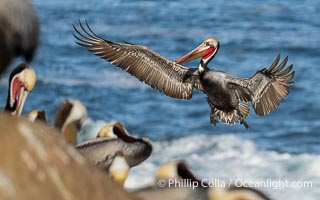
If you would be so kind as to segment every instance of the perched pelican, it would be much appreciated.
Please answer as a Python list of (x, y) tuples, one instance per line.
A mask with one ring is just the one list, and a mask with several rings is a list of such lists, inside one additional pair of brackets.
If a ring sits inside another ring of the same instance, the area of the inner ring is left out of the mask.
[(154, 199), (156, 200), (160, 199), (177, 200), (187, 200), (191, 199), (198, 200), (266, 200), (270, 200), (267, 196), (260, 191), (252, 188), (236, 187), (233, 186), (229, 188), (218, 188), (211, 186), (206, 182), (196, 178), (183, 161), (176, 162), (170, 162), (165, 164), (157, 171), (156, 176), (156, 184), (135, 190), (134, 192), (141, 198), (144, 200)]
[(9, 87), (8, 91), (7, 102), (5, 107), (5, 111), (10, 113), (14, 116), (20, 117), (21, 114), (28, 95), (30, 91), (34, 88), (36, 80), (36, 76), (35, 71), (26, 64), (20, 64), (19, 66), (12, 71), (9, 77)]
[(118, 151), (115, 155), (110, 166), (109, 171), (109, 176), (118, 183), (123, 186), (124, 183), (128, 175), (129, 170), (130, 168), (126, 160), (122, 151)]
[[(279, 106), (281, 101), (288, 95), (288, 88), (295, 83), (289, 81), (294, 77), (294, 71), (289, 74), (293, 67), (292, 65), (282, 71), (288, 61), (288, 57), (277, 67), (276, 67), (280, 59), (280, 54), (275, 60), (269, 69), (265, 68), (256, 72), (256, 74), (250, 78), (246, 79), (239, 78), (217, 70), (210, 70), (207, 66), (217, 53), (219, 48), (219, 43), (216, 39), (210, 38), (206, 40), (195, 49), (178, 60), (173, 62), (157, 54), (144, 46), (140, 46), (127, 43), (117, 43), (106, 40), (99, 37), (92, 31), (88, 24), (86, 29), (80, 22), (81, 32), (74, 25), (74, 29), (78, 35), (73, 35), (79, 40), (78, 44), (87, 47), (90, 51), (137, 78), (142, 82), (170, 97), (181, 99), (191, 99), (194, 87), (207, 95), (208, 103), (211, 109), (210, 120), (215, 126), (220, 121), (226, 124), (231, 124), (242, 123), (247, 129), (249, 126), (245, 120), (249, 113), (249, 108), (247, 104), (241, 102), (251, 102), (256, 115), (263, 116), (268, 114)], [(200, 57), (201, 59), (198, 69), (191, 69), (178, 65), (195, 59)]]
[(38, 45), (39, 37), (39, 25), (37, 16), (35, 11), (32, 6), (28, 0), (0, 0), (0, 74), (10, 63), (13, 58), (21, 55), (28, 64), (32, 61), (36, 49)]
[[(118, 136), (115, 138), (110, 138), (106, 137), (96, 138), (80, 144), (76, 146), (77, 150), (85, 157), (91, 161), (92, 163), (101, 167), (107, 171), (111, 164), (113, 158), (117, 151), (122, 151), (125, 159), (130, 167), (137, 165), (147, 159), (151, 155), (152, 149), (151, 143), (146, 139), (135, 138), (128, 135), (123, 131), (116, 130), (114, 133)], [(113, 127), (120, 127), (118, 124)]]
[(45, 124), (46, 124), (46, 117), (45, 112), (43, 109), (42, 111), (38, 110), (34, 110), (29, 113), (27, 118), (32, 122), (41, 122)]
[(77, 134), (86, 119), (87, 115), (87, 111), (85, 107), (80, 101), (76, 100), (69, 100), (67, 101), (62, 103), (55, 116), (54, 123), (54, 127), (58, 129), (63, 135), (67, 142), (68, 142), (74, 145), (76, 144), (76, 140)]

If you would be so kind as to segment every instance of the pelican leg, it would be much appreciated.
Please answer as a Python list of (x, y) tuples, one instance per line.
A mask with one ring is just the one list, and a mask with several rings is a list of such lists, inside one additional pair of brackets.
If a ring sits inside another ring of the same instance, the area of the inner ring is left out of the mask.
[(238, 107), (237, 112), (239, 116), (239, 117), (240, 124), (243, 124), (247, 130), (248, 129), (250, 128), (250, 127), (246, 121), (245, 118), (241, 113)]

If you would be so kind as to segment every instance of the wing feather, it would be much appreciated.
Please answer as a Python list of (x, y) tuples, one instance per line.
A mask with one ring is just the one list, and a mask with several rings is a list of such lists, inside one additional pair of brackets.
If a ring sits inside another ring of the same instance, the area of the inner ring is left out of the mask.
[(81, 30), (74, 26), (75, 33), (74, 36), (78, 41), (75, 43), (87, 47), (89, 51), (127, 72), (146, 84), (170, 97), (181, 99), (190, 99), (193, 93), (193, 89), (196, 84), (195, 79), (199, 79), (197, 77), (190, 78), (191, 74), (193, 77), (196, 69), (189, 69), (174, 63), (161, 56), (144, 46), (135, 45), (128, 43), (117, 43), (106, 40), (99, 37), (95, 34), (86, 21), (86, 27), (79, 21)]

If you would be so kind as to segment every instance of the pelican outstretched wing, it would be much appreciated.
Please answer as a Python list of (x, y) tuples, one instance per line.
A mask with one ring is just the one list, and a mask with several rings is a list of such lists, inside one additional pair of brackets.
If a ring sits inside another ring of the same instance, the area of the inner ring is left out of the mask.
[(277, 66), (280, 59), (280, 54), (278, 56), (270, 67), (269, 69), (264, 68), (264, 69), (257, 71), (255, 75), (248, 79), (235, 79), (230, 83), (229, 88), (234, 89), (236, 95), (240, 100), (248, 102), (250, 101), (252, 104), (256, 114), (260, 116), (263, 116), (268, 114), (279, 106), (281, 102), (289, 93), (288, 88), (294, 85), (294, 82), (289, 81), (295, 76), (295, 71), (291, 71), (294, 65), (291, 65), (285, 69), (284, 68), (288, 61), (288, 57), (285, 58), (281, 64)]
[(127, 43), (116, 43), (103, 39), (95, 34), (86, 21), (86, 27), (80, 22), (79, 22), (81, 30), (74, 26), (74, 30), (78, 34), (73, 36), (78, 40), (77, 44), (87, 47), (89, 51), (93, 52), (96, 55), (120, 68), (136, 78), (162, 93), (173, 98), (184, 99), (190, 99), (193, 93), (193, 89), (196, 85), (191, 77), (197, 69), (191, 69), (178, 65), (154, 52), (146, 47)]

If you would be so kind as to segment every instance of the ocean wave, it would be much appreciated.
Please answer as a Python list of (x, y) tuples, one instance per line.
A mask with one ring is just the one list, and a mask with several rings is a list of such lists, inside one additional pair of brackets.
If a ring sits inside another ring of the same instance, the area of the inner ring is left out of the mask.
[(301, 154), (295, 155), (287, 153), (280, 153), (273, 151), (269, 151), (259, 150), (252, 140), (242, 139), (232, 134), (217, 136), (211, 136), (198, 134), (171, 141), (157, 142), (153, 142), (154, 151), (151, 157), (146, 161), (140, 165), (132, 169), (125, 185), (126, 188), (137, 188), (152, 183), (155, 172), (161, 164), (169, 161), (178, 160), (185, 160), (195, 174), (202, 178), (211, 179), (225, 179), (260, 180), (265, 180), (270, 179), (275, 180), (279, 179), (293, 181), (312, 181), (313, 188), (303, 188), (299, 189), (287, 188), (281, 188), (276, 190), (271, 188), (259, 188), (275, 199), (316, 199), (317, 196), (316, 185), (319, 185), (320, 171), (320, 156), (311, 154)]
[(87, 86), (107, 88), (113, 87), (118, 88), (142, 88), (147, 87), (139, 82), (139, 81), (129, 77), (125, 74), (116, 71), (112, 72), (108, 71), (109, 70), (105, 70), (98, 73), (77, 74), (77, 76), (69, 75), (59, 76), (59, 77), (39, 75), (37, 81), (42, 83), (45, 84), (50, 84), (63, 85), (72, 87), (81, 86)]

